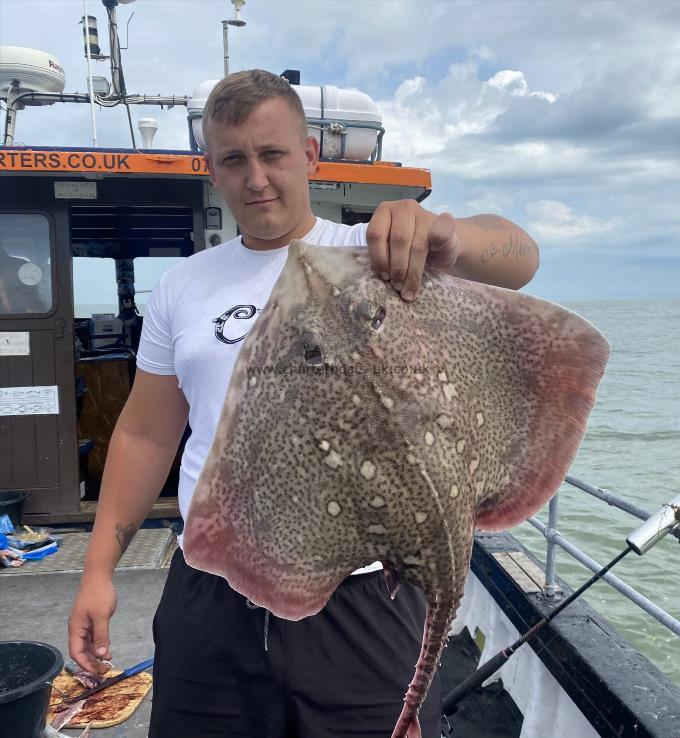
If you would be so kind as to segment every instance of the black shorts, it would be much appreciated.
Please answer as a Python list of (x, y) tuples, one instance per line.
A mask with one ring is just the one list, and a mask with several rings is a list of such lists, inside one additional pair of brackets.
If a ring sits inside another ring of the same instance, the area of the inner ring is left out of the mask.
[[(422, 591), (403, 583), (394, 601), (389, 596), (382, 571), (353, 575), (343, 582), (320, 613), (296, 622), (283, 620), (251, 605), (243, 596), (233, 591), (222, 578), (188, 567), (179, 548), (173, 558), (166, 584), (154, 621), (155, 660), (153, 697), (149, 738), (389, 738), (395, 725), (420, 652), (426, 603)], [(441, 691), (437, 675), (419, 715), (423, 738), (441, 737)]]

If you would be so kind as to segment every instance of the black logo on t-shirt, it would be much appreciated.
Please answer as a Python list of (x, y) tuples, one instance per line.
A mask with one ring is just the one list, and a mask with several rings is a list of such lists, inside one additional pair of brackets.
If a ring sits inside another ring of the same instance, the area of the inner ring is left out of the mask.
[(253, 305), (238, 305), (231, 308), (212, 321), (216, 324), (215, 329), (215, 335), (218, 340), (227, 344), (234, 344), (246, 338), (247, 332), (236, 338), (227, 338), (224, 334), (224, 329), (227, 322), (230, 318), (241, 320), (247, 320), (253, 318), (255, 314), (262, 311)]

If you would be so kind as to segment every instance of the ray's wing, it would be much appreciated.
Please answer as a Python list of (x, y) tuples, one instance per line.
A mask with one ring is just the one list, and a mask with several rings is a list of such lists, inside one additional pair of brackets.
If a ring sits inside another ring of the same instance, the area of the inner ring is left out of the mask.
[(429, 426), (435, 440), (430, 449), (436, 482), (450, 494), (443, 496), (453, 536), (460, 535), (459, 498), (475, 500), (477, 527), (487, 530), (500, 530), (514, 526), (542, 507), (556, 491), (578, 451), (609, 355), (609, 344), (599, 331), (586, 320), (560, 306), (521, 293), (433, 274), (434, 288), (428, 291), (429, 314), (451, 316), (430, 328), (445, 338), (437, 354), (443, 359), (436, 380), (430, 374), (431, 395), (440, 394), (439, 417)]

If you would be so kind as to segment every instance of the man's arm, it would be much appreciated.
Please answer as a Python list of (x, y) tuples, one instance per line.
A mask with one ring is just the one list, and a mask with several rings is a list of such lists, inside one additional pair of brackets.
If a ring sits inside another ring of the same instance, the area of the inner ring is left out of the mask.
[(458, 242), (458, 255), (452, 270), (455, 275), (476, 281), (514, 289), (519, 289), (530, 281), (539, 266), (539, 253), (537, 244), (524, 230), (510, 221), (500, 216), (483, 214), (465, 218), (458, 218), (455, 222), (455, 231)]
[(116, 596), (112, 581), (113, 570), (148, 514), (166, 479), (188, 418), (188, 405), (175, 376), (160, 376), (137, 370), (133, 389), (115, 427), (108, 450), (93, 532), (88, 546), (80, 589), (69, 620), (69, 648), (71, 656), (80, 666), (91, 672), (106, 670), (98, 659), (110, 658), (109, 621), (116, 607)]
[(456, 276), (503, 287), (517, 289), (530, 281), (539, 265), (538, 246), (527, 233), (507, 219), (492, 215), (482, 215), (457, 219), (447, 212), (437, 215), (426, 210), (413, 199), (382, 203), (373, 214), (367, 230), (368, 248), (375, 271), (394, 286), (405, 300), (416, 299), (426, 263)]

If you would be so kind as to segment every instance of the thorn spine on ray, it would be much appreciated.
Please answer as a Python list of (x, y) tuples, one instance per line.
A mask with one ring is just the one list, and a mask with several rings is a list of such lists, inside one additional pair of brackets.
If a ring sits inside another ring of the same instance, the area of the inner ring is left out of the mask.
[(360, 471), (361, 475), (366, 479), (371, 480), (375, 477), (376, 469), (375, 465), (369, 460), (365, 460), (362, 464)]
[(324, 458), (324, 463), (328, 466), (332, 468), (337, 468), (343, 464), (342, 458), (338, 452), (332, 449), (329, 454)]
[(440, 415), (436, 421), (441, 428), (446, 429), (453, 425), (453, 421), (449, 416), (445, 415)]
[(327, 508), (327, 512), (333, 517), (337, 517), (341, 512), (341, 508), (338, 502), (332, 499), (328, 504)]
[(445, 383), (442, 388), (445, 396), (448, 401), (458, 396), (456, 389), (452, 383)]

